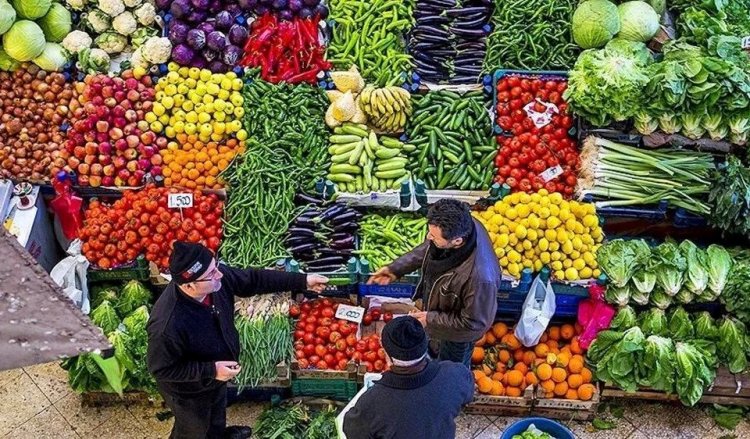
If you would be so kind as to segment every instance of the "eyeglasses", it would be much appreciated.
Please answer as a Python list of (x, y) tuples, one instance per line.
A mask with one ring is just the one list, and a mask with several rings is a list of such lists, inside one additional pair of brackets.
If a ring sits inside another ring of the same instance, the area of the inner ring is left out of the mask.
[(198, 283), (209, 282), (213, 281), (216, 276), (219, 272), (219, 262), (218, 257), (214, 259), (214, 263), (215, 267), (214, 268), (209, 274), (206, 278), (193, 281), (193, 283)]

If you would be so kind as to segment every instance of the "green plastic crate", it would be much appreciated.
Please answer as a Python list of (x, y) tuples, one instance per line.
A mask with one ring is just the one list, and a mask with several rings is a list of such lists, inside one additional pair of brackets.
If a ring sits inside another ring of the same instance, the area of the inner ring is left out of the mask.
[(359, 389), (356, 381), (344, 379), (293, 379), (291, 389), (293, 397), (302, 396), (308, 396), (333, 399), (343, 401), (349, 401), (356, 395)]
[(139, 256), (136, 260), (135, 265), (128, 267), (118, 268), (106, 270), (100, 269), (89, 269), (87, 275), (89, 282), (118, 281), (126, 281), (131, 280), (146, 281), (150, 278), (149, 263), (143, 256)]

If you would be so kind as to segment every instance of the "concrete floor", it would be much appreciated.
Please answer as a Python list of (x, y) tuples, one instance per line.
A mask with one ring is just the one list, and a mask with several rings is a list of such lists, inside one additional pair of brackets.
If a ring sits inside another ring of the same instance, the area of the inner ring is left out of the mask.
[[(55, 362), (26, 368), (0, 372), (0, 438), (27, 439), (75, 439), (79, 438), (134, 439), (166, 438), (171, 430), (171, 420), (161, 421), (155, 416), (164, 409), (142, 405), (95, 408), (82, 407), (79, 396), (70, 390), (67, 384), (67, 375)], [(590, 423), (565, 422), (579, 439), (677, 439), (709, 439), (750, 438), (750, 423), (746, 419), (733, 432), (719, 428), (703, 409), (641, 402), (627, 402), (623, 419), (616, 420), (617, 429), (595, 432)], [(457, 437), (461, 439), (498, 438), (505, 427), (517, 419), (513, 418), (463, 415), (457, 420), (458, 427)], [(251, 425), (264, 408), (264, 404), (239, 404), (228, 408), (228, 424), (233, 425)]]

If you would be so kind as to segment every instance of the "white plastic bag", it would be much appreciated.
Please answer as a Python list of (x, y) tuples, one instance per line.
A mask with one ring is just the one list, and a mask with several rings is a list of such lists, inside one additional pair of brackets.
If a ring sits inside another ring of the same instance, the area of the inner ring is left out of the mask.
[(541, 275), (535, 278), (523, 304), (522, 313), (521, 317), (515, 329), (515, 335), (524, 346), (529, 347), (537, 345), (539, 341), (555, 312), (556, 307), (555, 294), (548, 279), (544, 282)]
[(78, 239), (72, 241), (67, 251), (69, 256), (60, 261), (51, 271), (50, 275), (55, 283), (62, 288), (66, 296), (85, 314), (89, 314), (90, 310), (90, 305), (87, 284), (87, 270), (89, 266), (89, 262), (81, 253), (82, 242)]

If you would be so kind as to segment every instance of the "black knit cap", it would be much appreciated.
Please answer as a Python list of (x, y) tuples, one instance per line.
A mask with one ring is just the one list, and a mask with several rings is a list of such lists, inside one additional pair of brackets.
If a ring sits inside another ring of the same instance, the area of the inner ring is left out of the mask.
[(382, 331), (381, 338), (381, 342), (385, 351), (391, 358), (402, 361), (411, 361), (419, 359), (427, 353), (428, 343), (427, 338), (424, 330), (420, 322), (416, 319), (410, 316), (403, 316), (394, 319), (387, 323)]
[(203, 245), (199, 244), (182, 241), (175, 241), (169, 263), (170, 273), (174, 282), (178, 284), (184, 284), (192, 282), (196, 280), (206, 272), (214, 256), (212, 252)]

